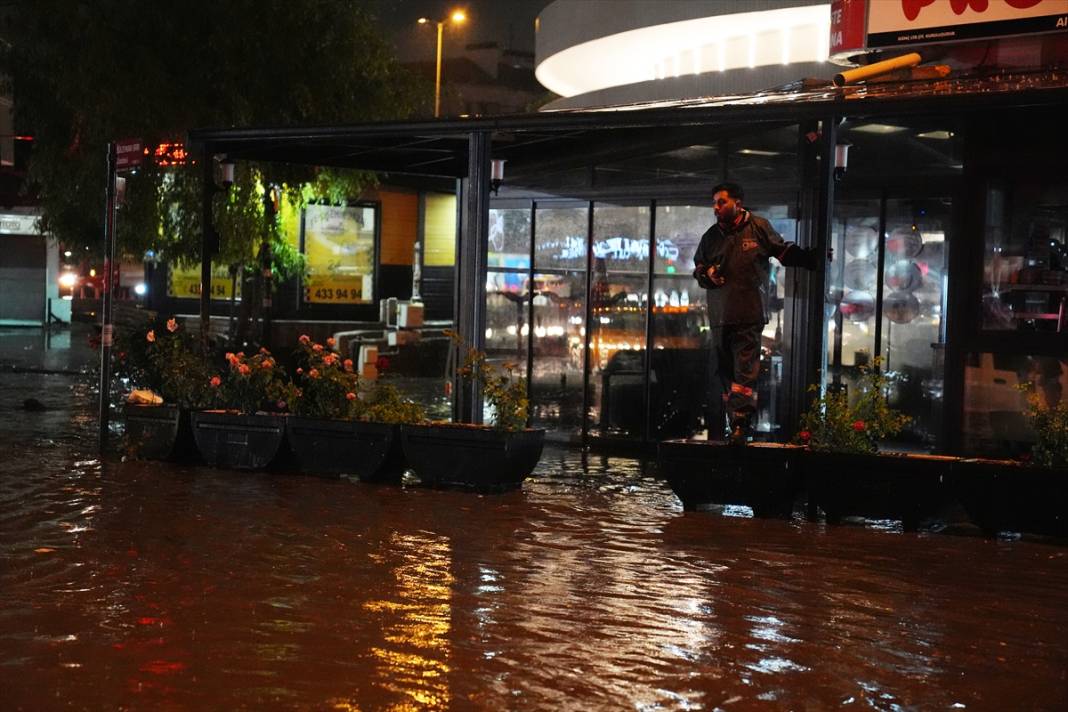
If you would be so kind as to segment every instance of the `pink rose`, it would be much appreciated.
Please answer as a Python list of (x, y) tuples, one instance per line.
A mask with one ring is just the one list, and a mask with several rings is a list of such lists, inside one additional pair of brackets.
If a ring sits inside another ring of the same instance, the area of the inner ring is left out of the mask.
[(210, 385), (215, 388), (219, 387), (221, 384), (221, 379), (217, 374), (210, 379)]
[(811, 433), (807, 430), (803, 430), (798, 433), (799, 438), (801, 442), (806, 444), (810, 441), (811, 437)]
[(853, 423), (853, 430), (856, 432), (863, 432), (866, 427), (864, 420), (858, 420)]
[(319, 344), (314, 344), (312, 349), (316, 352), (320, 352), (323, 350), (323, 346)]
[(266, 359), (261, 362), (261, 367), (265, 369), (267, 369), (271, 368), (273, 364), (272, 363), (269, 359)]
[(287, 404), (285, 400), (279, 400), (276, 402), (276, 406), (278, 410), (284, 410), (287, 408)]
[(346, 392), (346, 398), (350, 401), (352, 401), (356, 399), (356, 394), (352, 392), (348, 392), (347, 394)]
[(304, 373), (304, 369), (302, 367), (298, 367), (296, 371), (297, 375), (300, 375)]
[(146, 335), (146, 338), (149, 343), (154, 343), (156, 339), (155, 335), (154, 330), (149, 330)]
[(324, 365), (330, 366), (335, 362), (337, 357), (333, 354), (328, 354), (323, 357), (323, 361)]
[(308, 373), (309, 377), (313, 379), (317, 379), (320, 375), (318, 370), (313, 368)]
[(246, 364), (241, 364), (238, 370), (243, 375), (247, 376), (252, 371)]
[(353, 363), (352, 359), (345, 359), (343, 362), (344, 369), (350, 373), (353, 369)]
[(177, 331), (178, 325), (176, 319), (172, 318), (166, 322), (166, 327), (169, 332), (173, 333)]
[(310, 337), (307, 335), (301, 335), (298, 340), (301, 344), (308, 344), (310, 341)]
[(333, 348), (336, 342), (334, 338), (329, 336), (326, 340), (326, 345), (331, 348)]

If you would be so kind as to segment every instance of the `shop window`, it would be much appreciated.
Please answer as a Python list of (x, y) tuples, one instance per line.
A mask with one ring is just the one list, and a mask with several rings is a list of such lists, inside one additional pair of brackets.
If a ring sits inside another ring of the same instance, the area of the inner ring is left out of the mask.
[(1011, 186), (991, 186), (987, 191), (985, 217), (985, 241), (981, 325), (984, 330), (1059, 333), (1068, 332), (1068, 183), (1020, 179)]
[(950, 200), (937, 198), (840, 201), (836, 204), (831, 243), (836, 255), (827, 275), (826, 328), (827, 343), (824, 386), (849, 389), (858, 382), (862, 368), (871, 366), (876, 355), (891, 383), (890, 404), (911, 417), (902, 439), (928, 446), (936, 441), (940, 429), (944, 371), (944, 338), (946, 283), (946, 232), (950, 217)]
[(306, 262), (306, 277), (304, 283), (304, 302), (316, 304), (363, 304), (372, 302), (375, 258), (376, 208), (369, 205), (346, 207), (310, 205), (305, 208), (303, 239)]
[(1068, 359), (1045, 356), (981, 352), (968, 354), (965, 369), (963, 444), (967, 452), (996, 456), (1013, 456), (1027, 453), (1036, 438), (1026, 419), (1027, 401), (1021, 386), (1027, 385), (1037, 390), (1048, 407), (1055, 407), (1068, 393)]
[(583, 426), (583, 374), (586, 332), (585, 318), (586, 300), (586, 250), (589, 211), (586, 204), (537, 207), (534, 226), (535, 262), (527, 291), (532, 301), (533, 319), (528, 328), (533, 346), (533, 370), (530, 375), (532, 417), (535, 424), (569, 439)]

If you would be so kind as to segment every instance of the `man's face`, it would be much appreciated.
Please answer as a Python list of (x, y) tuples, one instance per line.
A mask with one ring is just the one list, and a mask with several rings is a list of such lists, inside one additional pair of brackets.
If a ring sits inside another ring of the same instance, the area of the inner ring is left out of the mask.
[(727, 191), (719, 191), (713, 195), (713, 207), (718, 223), (728, 224), (732, 222), (741, 210), (741, 202), (731, 197)]

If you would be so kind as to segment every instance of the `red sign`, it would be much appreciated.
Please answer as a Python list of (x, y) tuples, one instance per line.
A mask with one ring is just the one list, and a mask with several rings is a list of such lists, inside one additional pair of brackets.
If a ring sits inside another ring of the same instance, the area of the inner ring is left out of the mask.
[(831, 9), (831, 34), (829, 47), (831, 57), (863, 50), (865, 46), (865, 31), (867, 7), (867, 0), (832, 0)]
[(141, 165), (143, 158), (143, 151), (142, 142), (138, 139), (128, 139), (115, 142), (115, 169), (118, 171), (136, 168)]
[(830, 50), (831, 59), (847, 62), (850, 55), (868, 49), (916, 45), (930, 45), (973, 40), (1068, 31), (1068, 0), (832, 0)]

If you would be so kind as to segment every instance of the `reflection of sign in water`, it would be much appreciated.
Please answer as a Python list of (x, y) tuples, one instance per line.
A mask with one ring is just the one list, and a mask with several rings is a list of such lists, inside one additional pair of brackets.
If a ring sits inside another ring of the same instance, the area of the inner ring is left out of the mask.
[(368, 303), (372, 298), (374, 255), (375, 209), (369, 206), (353, 207), (307, 206), (304, 221), (304, 248), (309, 276), (305, 283), (304, 301), (312, 303)]

